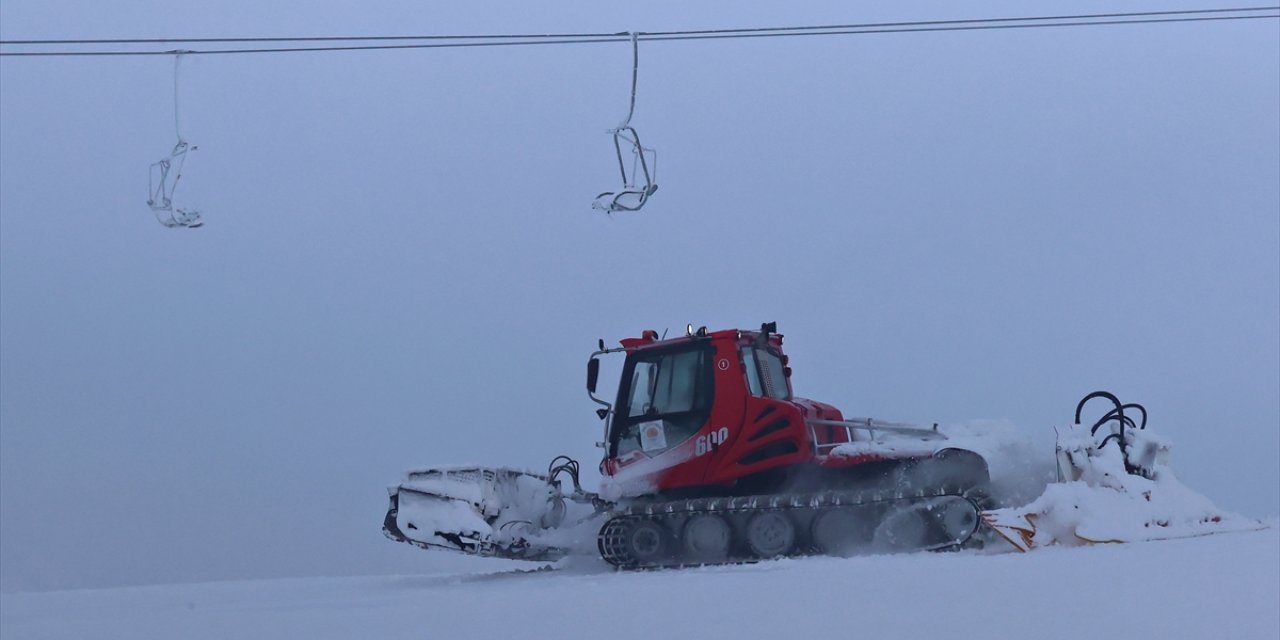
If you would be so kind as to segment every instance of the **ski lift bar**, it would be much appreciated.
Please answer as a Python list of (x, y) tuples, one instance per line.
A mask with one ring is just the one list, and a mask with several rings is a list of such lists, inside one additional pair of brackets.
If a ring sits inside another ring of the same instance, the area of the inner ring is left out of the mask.
[(200, 228), (203, 224), (203, 220), (198, 209), (175, 207), (173, 201), (174, 194), (180, 181), (188, 152), (196, 150), (196, 146), (191, 146), (182, 136), (180, 121), (179, 88), (178, 80), (181, 58), (185, 51), (178, 50), (173, 52), (175, 56), (174, 69), (174, 122), (177, 141), (169, 155), (151, 164), (149, 172), (149, 197), (147, 203), (158, 221), (167, 228)]
[[(652, 194), (657, 190), (656, 177), (657, 164), (656, 150), (643, 147), (638, 133), (630, 123), (634, 113), (638, 72), (638, 32), (630, 32), (633, 48), (633, 67), (630, 106), (626, 119), (616, 128), (608, 131), (613, 137), (618, 164), (623, 184), (620, 190), (600, 193), (591, 206), (610, 214), (620, 211), (637, 211), (642, 208)], [(632, 152), (630, 172), (624, 155), (624, 147)]]

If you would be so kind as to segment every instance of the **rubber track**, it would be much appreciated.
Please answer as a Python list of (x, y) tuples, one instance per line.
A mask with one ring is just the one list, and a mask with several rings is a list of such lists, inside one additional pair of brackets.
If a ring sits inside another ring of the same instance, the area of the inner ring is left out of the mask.
[[(703, 513), (745, 518), (766, 511), (812, 511), (814, 516), (821, 512), (842, 507), (888, 506), (893, 503), (907, 504), (947, 496), (959, 497), (969, 502), (974, 509), (975, 527), (962, 539), (920, 547), (916, 551), (962, 548), (983, 525), (980, 516), (987, 498), (984, 491), (956, 486), (946, 486), (927, 490), (899, 491), (827, 491), (809, 494), (706, 498), (639, 504), (612, 512), (598, 534), (598, 549), (603, 559), (621, 569), (643, 569), (721, 564), (735, 564), (758, 561), (755, 557), (731, 556), (719, 562), (687, 561), (676, 558), (667, 561), (641, 563), (628, 552), (624, 535), (633, 521), (648, 520), (660, 522), (669, 533), (674, 529), (667, 524)], [(790, 557), (818, 554), (812, 545), (799, 545), (786, 555)], [(673, 542), (679, 551), (679, 536), (672, 536)], [(807, 532), (798, 531), (796, 535), (808, 538)]]

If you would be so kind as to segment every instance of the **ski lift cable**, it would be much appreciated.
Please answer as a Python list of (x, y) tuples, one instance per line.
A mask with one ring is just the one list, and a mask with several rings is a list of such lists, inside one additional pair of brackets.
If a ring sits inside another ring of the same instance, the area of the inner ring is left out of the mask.
[[(1224, 21), (1280, 18), (1280, 14), (1270, 15), (1208, 16), (1209, 17), (1102, 20), (1006, 24), (985, 24), (965, 26), (916, 27), (908, 28), (876, 28), (799, 32), (763, 33), (730, 33), (684, 36), (647, 36), (641, 38), (648, 41), (707, 40), (752, 38), (839, 35), (849, 35), (913, 33), (931, 33), (967, 31), (982, 31), (1089, 26), (1109, 26), (1118, 25)], [(1280, 12), (1280, 6), (1275, 9)]]
[[(57, 45), (201, 43), (341, 42), (345, 41), (484, 40), (518, 39), (533, 40), (543, 39), (554, 40), (590, 38), (609, 38), (616, 42), (617, 38), (627, 33), (567, 33), (460, 35), (419, 35), (240, 37), (73, 39), (46, 39), (0, 40), (0, 45)], [(1184, 16), (1231, 13), (1244, 13), (1280, 10), (1279, 6), (1251, 6), (1247, 7), (1060, 15), (938, 20), (776, 27), (738, 28), (641, 32), (646, 36), (672, 36), (809, 31), (917, 26), (962, 25), (962, 24), (1097, 19), (1129, 17)]]
[(462, 35), (387, 35), (365, 36), (293, 36), (271, 37), (217, 37), (195, 38), (129, 38), (107, 39), (62, 39), (0, 40), (0, 45), (43, 45), (66, 44), (84, 45), (97, 44), (195, 44), (301, 42), (331, 42), (448, 40), (555, 39), (586, 38), (609, 38), (615, 41), (626, 32), (609, 32), (605, 33), (514, 34)]
[[(779, 27), (690, 31), (637, 32), (637, 40), (661, 41), (889, 33), (965, 31), (1218, 21), (1280, 18), (1280, 14), (1258, 13), (1280, 11), (1280, 6), (1244, 8), (1058, 16), (880, 23), (807, 27)], [(258, 42), (416, 40), (431, 39), (441, 41), (428, 43), (295, 47), (275, 47), (191, 50), (184, 52), (191, 55), (417, 49), (600, 43), (623, 41), (631, 34), (511, 35), (477, 36), (345, 36), (321, 38), (264, 38), (156, 39), (155, 42)], [(111, 56), (170, 55), (170, 51), (109, 50), (90, 51), (0, 51), (0, 56)], [(0, 46), (32, 46), (54, 44), (95, 44), (152, 43), (141, 38), (118, 42), (102, 40), (20, 40), (0, 41)]]
[[(848, 35), (859, 35), (883, 33), (915, 33), (965, 31), (1005, 30), (1028, 28), (1045, 28), (1223, 21), (1262, 19), (1278, 19), (1280, 15), (1249, 15), (1159, 19), (1059, 22), (1024, 24), (983, 25), (919, 28), (876, 28), (824, 31), (765, 33), (727, 33), (700, 35), (650, 36), (643, 34), (640, 39), (648, 41), (681, 41), (747, 38)], [(292, 53), (431, 49), (547, 45), (592, 44), (624, 41), (624, 38), (613, 37), (596, 39), (532, 40), (502, 42), (454, 42), (430, 44), (291, 47), (189, 50), (190, 55)], [(168, 55), (168, 51), (140, 51), (101, 50), (97, 51), (82, 51), (0, 52), (0, 57), (98, 57)]]
[[(1141, 18), (1145, 17), (1259, 12), (1280, 10), (1280, 6), (1257, 6), (1253, 7), (1113, 13), (987, 18), (914, 21), (785, 27), (744, 28), (645, 32), (646, 39), (659, 39), (663, 36), (690, 36), (732, 34), (769, 34), (787, 32), (816, 32), (808, 35), (822, 35), (822, 32), (837, 30), (913, 27), (1020, 22), (1036, 22), (1056, 20), (1099, 20), (1111, 18)], [(1086, 21), (1079, 24), (1093, 24)]]

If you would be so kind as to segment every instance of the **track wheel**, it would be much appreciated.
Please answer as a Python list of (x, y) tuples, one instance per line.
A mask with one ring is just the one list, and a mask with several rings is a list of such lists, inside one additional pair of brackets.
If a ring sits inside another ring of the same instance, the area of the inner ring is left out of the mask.
[(935, 516), (944, 536), (949, 540), (959, 542), (969, 538), (978, 526), (979, 514), (967, 500), (952, 500)]
[(722, 561), (728, 556), (732, 537), (730, 526), (721, 516), (710, 514), (698, 514), (689, 519), (683, 528), (682, 539), (685, 557), (688, 561), (696, 563), (710, 563)]
[(762, 559), (772, 558), (784, 554), (790, 550), (794, 544), (796, 535), (795, 527), (791, 520), (781, 513), (773, 511), (767, 511), (754, 516), (748, 521), (746, 529), (746, 538), (747, 544), (753, 554)]
[(814, 518), (811, 528), (812, 541), (818, 552), (825, 555), (844, 556), (852, 555), (869, 542), (869, 536), (865, 520), (849, 509), (835, 509), (820, 513)]
[(878, 551), (897, 552), (913, 551), (929, 545), (931, 528), (924, 507), (917, 505), (889, 513), (877, 527), (873, 536), (873, 545)]
[(642, 520), (631, 524), (625, 535), (625, 542), (627, 550), (635, 561), (640, 565), (655, 564), (661, 564), (671, 556), (672, 543), (670, 533), (656, 521)]

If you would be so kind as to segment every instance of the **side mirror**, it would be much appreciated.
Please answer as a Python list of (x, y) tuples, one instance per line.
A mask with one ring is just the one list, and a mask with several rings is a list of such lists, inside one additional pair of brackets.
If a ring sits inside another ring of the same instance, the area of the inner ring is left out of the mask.
[(599, 374), (600, 364), (599, 359), (593, 358), (588, 361), (587, 380), (587, 389), (589, 393), (594, 394), (596, 389)]

